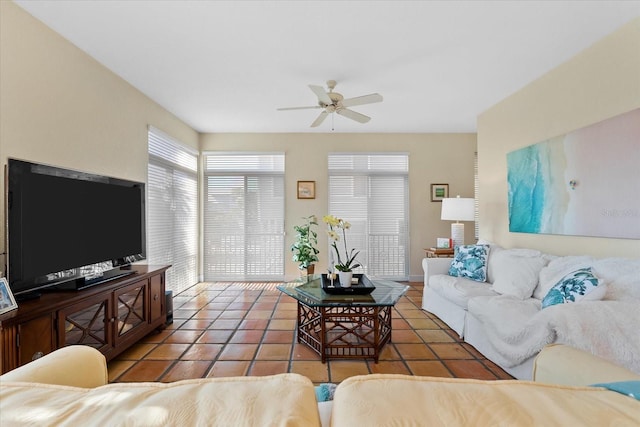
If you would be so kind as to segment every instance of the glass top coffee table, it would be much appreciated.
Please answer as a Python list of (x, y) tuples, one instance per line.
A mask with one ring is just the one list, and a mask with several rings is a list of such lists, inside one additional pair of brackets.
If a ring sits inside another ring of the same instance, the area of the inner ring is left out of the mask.
[(297, 300), (297, 340), (308, 345), (320, 355), (323, 363), (332, 358), (349, 359), (372, 358), (377, 364), (382, 347), (391, 340), (392, 324), (392, 308), (410, 287), (391, 281), (374, 279), (370, 280), (376, 288), (368, 295), (342, 295), (326, 293), (322, 288), (321, 275), (314, 275), (278, 286), (277, 289)]

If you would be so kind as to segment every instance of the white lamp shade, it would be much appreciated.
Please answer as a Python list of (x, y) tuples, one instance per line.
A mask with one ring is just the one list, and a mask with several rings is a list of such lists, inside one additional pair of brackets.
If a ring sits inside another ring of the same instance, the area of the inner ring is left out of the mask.
[(474, 221), (475, 217), (474, 202), (474, 198), (462, 198), (459, 197), (455, 198), (444, 198), (442, 201), (441, 220), (464, 221)]

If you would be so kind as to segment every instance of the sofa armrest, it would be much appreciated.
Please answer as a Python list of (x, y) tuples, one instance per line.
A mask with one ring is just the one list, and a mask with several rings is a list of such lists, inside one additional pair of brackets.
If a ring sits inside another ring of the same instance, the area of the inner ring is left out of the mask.
[(449, 268), (451, 264), (452, 260), (451, 258), (424, 258), (422, 262), (422, 266), (424, 271), (424, 284), (427, 285), (430, 277), (434, 275), (443, 274), (448, 274)]
[(75, 345), (61, 348), (40, 358), (6, 373), (0, 377), (1, 382), (29, 382), (71, 386), (86, 388), (92, 388), (108, 384), (108, 371), (105, 357), (97, 350), (89, 346)]
[(553, 344), (545, 347), (534, 360), (533, 373), (533, 381), (573, 386), (585, 386), (600, 383), (635, 380), (640, 380), (640, 375), (590, 353), (563, 344)]

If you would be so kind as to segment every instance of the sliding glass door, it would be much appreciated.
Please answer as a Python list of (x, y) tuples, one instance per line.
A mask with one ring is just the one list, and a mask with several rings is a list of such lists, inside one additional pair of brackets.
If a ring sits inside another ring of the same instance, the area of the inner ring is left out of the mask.
[(205, 171), (203, 232), (204, 238), (204, 279), (208, 281), (221, 280), (284, 280), (285, 249), (284, 244), (284, 153), (205, 153), (204, 158)]
[(409, 233), (408, 154), (399, 153), (360, 153), (356, 154), (337, 153), (328, 155), (329, 175), (329, 212), (351, 223), (352, 227), (348, 232), (348, 246), (361, 251), (357, 259), (362, 265), (361, 271), (369, 275), (397, 280), (408, 280), (409, 272)]

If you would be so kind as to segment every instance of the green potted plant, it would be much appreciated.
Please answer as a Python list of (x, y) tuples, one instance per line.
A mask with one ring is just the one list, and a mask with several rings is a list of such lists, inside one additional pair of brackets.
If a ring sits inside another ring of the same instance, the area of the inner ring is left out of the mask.
[(292, 260), (298, 263), (300, 270), (306, 270), (306, 274), (313, 274), (314, 270), (314, 263), (319, 260), (317, 255), (320, 251), (316, 248), (317, 244), (317, 232), (313, 230), (313, 226), (318, 226), (317, 219), (315, 215), (302, 218), (305, 220), (304, 225), (298, 225), (294, 226), (296, 237), (294, 242), (291, 246), (291, 250), (293, 254)]

